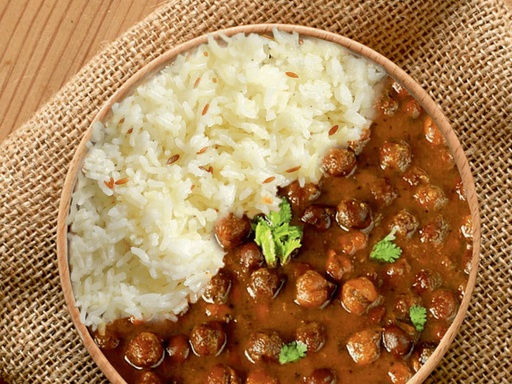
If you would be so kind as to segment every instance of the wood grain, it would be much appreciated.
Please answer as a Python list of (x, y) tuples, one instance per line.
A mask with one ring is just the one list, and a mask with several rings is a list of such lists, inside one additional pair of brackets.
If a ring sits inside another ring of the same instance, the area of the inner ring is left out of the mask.
[[(132, 25), (141, 20), (162, 3), (162, 0), (0, 0), (0, 142), (9, 134), (20, 126), (59, 89), (91, 58), (107, 43), (115, 39)], [(512, 0), (504, 0), (506, 4), (512, 8)]]
[(160, 0), (0, 0), (0, 141), (21, 125), (60, 88), (91, 58), (107, 43), (115, 39), (132, 25), (141, 20), (163, 2)]

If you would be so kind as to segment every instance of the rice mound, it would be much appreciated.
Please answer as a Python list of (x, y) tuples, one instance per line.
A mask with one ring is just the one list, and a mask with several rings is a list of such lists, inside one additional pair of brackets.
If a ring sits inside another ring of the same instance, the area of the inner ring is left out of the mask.
[[(298, 179), (300, 183), (318, 182), (321, 176), (319, 161), (329, 147), (346, 145), (359, 139), (370, 127), (376, 86), (385, 75), (382, 69), (335, 44), (274, 30), (273, 39), (255, 34), (213, 38), (193, 51), (177, 57), (173, 63), (141, 85), (129, 96), (113, 106), (107, 121), (96, 124), (72, 198), (69, 220), (69, 243), (71, 278), (77, 305), (81, 312), (81, 321), (94, 329), (116, 319), (132, 316), (138, 319), (164, 318), (174, 320), (199, 298), (205, 285), (223, 264), (224, 252), (215, 241), (213, 231), (216, 220), (229, 211), (250, 216), (276, 209), (279, 203), (276, 193), (278, 188)], [(332, 135), (334, 124), (340, 128)]]

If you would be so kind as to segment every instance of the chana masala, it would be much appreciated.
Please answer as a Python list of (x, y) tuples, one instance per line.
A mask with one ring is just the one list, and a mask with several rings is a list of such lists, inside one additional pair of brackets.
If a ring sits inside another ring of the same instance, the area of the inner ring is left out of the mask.
[[(396, 82), (388, 77), (376, 106), (376, 115), (370, 131), (362, 141), (352, 143), (346, 148), (331, 148), (321, 162), (323, 177), (318, 185), (292, 183), (278, 191), (282, 200), (281, 211), (267, 217), (238, 217), (232, 214), (220, 219), (215, 229), (218, 242), (226, 251), (225, 265), (211, 280), (202, 298), (176, 321), (142, 322), (130, 318), (120, 319), (108, 324), (105, 330), (92, 332), (95, 341), (107, 358), (128, 383), (308, 383), (406, 383), (431, 355), (454, 319), (465, 291), (472, 253), (471, 217), (460, 176), (442, 134), (420, 105)], [(284, 240), (279, 244), (273, 243), (276, 238)]]

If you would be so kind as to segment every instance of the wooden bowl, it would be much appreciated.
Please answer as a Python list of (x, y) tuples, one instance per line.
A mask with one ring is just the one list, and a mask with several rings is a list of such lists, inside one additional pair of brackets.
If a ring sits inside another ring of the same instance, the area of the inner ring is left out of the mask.
[[(259, 24), (231, 28), (215, 32), (230, 36), (240, 33), (248, 33), (271, 34), (274, 27), (287, 32), (297, 32), (300, 36), (317, 38), (336, 43), (359, 56), (365, 57), (384, 68), (386, 72), (403, 86), (418, 101), (442, 131), (451, 150), (463, 182), (472, 217), (473, 229), (473, 253), (470, 272), (465, 293), (456, 317), (435, 351), (424, 366), (412, 377), (408, 384), (421, 384), (439, 363), (452, 342), (466, 314), (476, 279), (481, 240), (480, 235), (480, 222), (477, 197), (473, 178), (463, 150), (449, 122), (426, 91), (401, 69), (389, 60), (371, 49), (348, 38), (332, 33), (308, 27), (282, 24)], [(71, 163), (64, 185), (59, 208), (57, 234), (57, 249), (60, 278), (66, 301), (73, 321), (86, 348), (99, 367), (111, 382), (117, 384), (126, 383), (119, 373), (115, 370), (95, 343), (88, 330), (81, 322), (72, 289), (68, 259), (67, 238), (67, 222), (71, 197), (79, 170), (87, 150), (86, 145), (91, 136), (92, 131), (90, 127), (83, 138)], [(139, 83), (154, 74), (173, 61), (176, 56), (207, 42), (207, 34), (177, 46), (163, 54), (144, 67), (125, 83), (120, 85), (119, 89), (104, 105), (93, 121), (104, 121), (113, 104), (130, 94)]]

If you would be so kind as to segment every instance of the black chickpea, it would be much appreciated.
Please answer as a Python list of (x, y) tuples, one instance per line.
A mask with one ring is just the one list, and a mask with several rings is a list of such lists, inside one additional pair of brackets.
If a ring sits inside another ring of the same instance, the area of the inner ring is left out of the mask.
[(395, 214), (392, 218), (390, 225), (390, 230), (394, 229), (398, 235), (410, 237), (415, 233), (419, 226), (419, 222), (417, 218), (410, 211), (406, 209), (402, 209)]
[(326, 336), (325, 329), (319, 322), (313, 321), (314, 322), (309, 322), (298, 327), (296, 331), (296, 340), (304, 343), (307, 347), (307, 352), (318, 352), (324, 345), (326, 340)]
[(274, 269), (270, 269), (262, 267), (255, 271), (251, 273), (250, 277), (250, 281), (247, 289), (249, 293), (252, 297), (256, 299), (263, 298), (275, 298), (278, 294), (282, 287), (285, 282), (284, 278), (278, 271)]
[(353, 270), (353, 266), (350, 257), (346, 254), (338, 252), (330, 248), (327, 253), (326, 265), (325, 268), (328, 275), (335, 280), (339, 282), (349, 273)]
[(336, 287), (333, 283), (330, 282), (317, 272), (313, 270), (309, 270), (297, 279), (296, 286), (295, 302), (301, 306), (307, 308), (322, 308), (329, 303)]
[(155, 367), (163, 361), (164, 351), (161, 338), (155, 334), (150, 332), (141, 332), (129, 341), (125, 353), (125, 360), (135, 367), (144, 368)]
[(387, 141), (381, 146), (380, 151), (380, 167), (384, 170), (392, 170), (396, 171), (403, 172), (411, 165), (412, 159), (411, 149), (408, 143), (402, 140), (397, 142)]
[(420, 206), (426, 209), (431, 210), (437, 211), (444, 207), (447, 204), (448, 200), (443, 190), (439, 187), (435, 185), (429, 184), (425, 184), (417, 187), (414, 194), (414, 197)]
[(164, 383), (156, 373), (152, 371), (144, 371), (140, 376), (136, 382), (136, 384), (164, 384)]
[(387, 178), (380, 178), (370, 185), (370, 190), (372, 194), (373, 198), (378, 205), (383, 207), (391, 205), (393, 201), (397, 198), (398, 194), (396, 188), (392, 186)]
[(171, 361), (176, 362), (183, 362), (189, 357), (190, 353), (190, 345), (188, 339), (185, 335), (174, 335), (169, 338), (166, 349), (168, 355)]
[(458, 300), (456, 295), (453, 291), (446, 289), (435, 289), (431, 294), (430, 299), (428, 304), (428, 308), (433, 317), (439, 320), (444, 320), (451, 321), (455, 316), (457, 312), (458, 308)]
[(262, 369), (258, 369), (249, 372), (246, 379), (246, 384), (279, 384), (279, 380), (275, 377)]
[(308, 376), (304, 378), (304, 384), (336, 384), (337, 381), (335, 373), (331, 369), (325, 368), (321, 368), (314, 371)]
[(366, 230), (371, 226), (373, 220), (372, 217), (372, 212), (370, 207), (367, 203), (354, 199), (349, 200), (343, 200), (337, 205), (336, 221), (341, 228), (345, 230), (355, 229)]
[(407, 355), (411, 350), (413, 346), (413, 341), (409, 335), (406, 332), (396, 325), (392, 324), (384, 327), (382, 336), (382, 340), (384, 348), (390, 353), (397, 357), (401, 357)]
[(250, 241), (243, 244), (239, 247), (237, 252), (240, 265), (244, 268), (245, 271), (249, 271), (254, 270), (264, 265), (264, 257), (258, 245), (254, 241)]
[(438, 288), (442, 285), (442, 279), (439, 273), (430, 269), (426, 268), (416, 273), (412, 286), (415, 292), (419, 294), (430, 291), (430, 292)]
[(381, 331), (376, 328), (368, 328), (353, 334), (347, 341), (346, 345), (350, 356), (357, 365), (367, 365), (375, 361), (380, 357), (381, 341)]
[(199, 356), (218, 356), (223, 350), (227, 341), (227, 337), (225, 332), (221, 323), (214, 321), (196, 325), (192, 330), (190, 336), (190, 343), (195, 354)]
[(318, 199), (321, 193), (319, 186), (315, 184), (311, 183), (307, 183), (302, 187), (298, 181), (294, 181), (287, 186), (281, 189), (281, 195), (287, 198), (291, 205), (294, 210), (301, 212), (306, 205), (310, 202)]
[(241, 379), (237, 374), (234, 369), (224, 364), (216, 364), (210, 371), (207, 378), (205, 384), (241, 384)]
[(441, 215), (437, 215), (419, 229), (420, 240), (424, 243), (431, 243), (435, 245), (439, 245), (443, 243), (450, 231), (450, 226), (446, 219)]
[(204, 292), (203, 291), (202, 299), (208, 303), (219, 304), (224, 304), (227, 302), (229, 294), (232, 284), (232, 279), (229, 273), (225, 270), (221, 269), (208, 283)]
[(335, 209), (332, 207), (316, 205), (310, 205), (304, 212), (301, 218), (301, 221), (312, 226), (321, 231), (325, 231), (329, 229), (331, 225), (332, 219), (335, 213)]
[(379, 298), (379, 294), (374, 284), (367, 277), (360, 277), (358, 278), (352, 279), (345, 282), (342, 287), (341, 296), (341, 302), (344, 308), (349, 312), (356, 315), (361, 315), (365, 313), (371, 305), (373, 305)]
[(219, 244), (225, 249), (231, 249), (242, 243), (244, 239), (246, 239), (250, 232), (251, 228), (249, 217), (245, 216), (239, 217), (232, 213), (230, 213), (217, 222), (215, 229), (215, 236)]
[(93, 333), (93, 338), (96, 343), (100, 349), (109, 350), (115, 349), (119, 346), (120, 342), (119, 337), (110, 330), (107, 329), (103, 330), (98, 330)]
[(321, 167), (322, 171), (329, 175), (338, 177), (343, 176), (348, 176), (354, 172), (357, 163), (355, 153), (351, 149), (339, 148), (331, 148), (323, 159)]
[(388, 379), (391, 384), (406, 384), (412, 377), (412, 373), (410, 369), (407, 365), (402, 362), (396, 362), (391, 365), (388, 371)]
[(246, 352), (247, 357), (253, 362), (262, 361), (260, 360), (278, 362), (280, 352), (283, 345), (283, 341), (277, 332), (273, 331), (263, 331), (251, 334)]
[(423, 342), (414, 351), (411, 356), (411, 364), (414, 371), (417, 372), (424, 365), (434, 352), (437, 346), (436, 344), (431, 343), (427, 342)]

